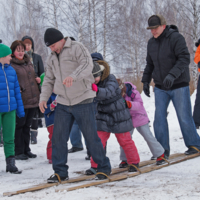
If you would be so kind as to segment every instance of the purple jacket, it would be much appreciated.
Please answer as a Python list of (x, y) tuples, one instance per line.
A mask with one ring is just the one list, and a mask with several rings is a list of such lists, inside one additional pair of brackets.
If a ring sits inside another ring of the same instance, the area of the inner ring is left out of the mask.
[(127, 83), (130, 84), (132, 86), (133, 90), (132, 90), (135, 95), (135, 97), (133, 99), (130, 97), (126, 95), (125, 95), (124, 99), (131, 102), (132, 104), (132, 108), (131, 106), (130, 113), (132, 118), (132, 122), (134, 127), (138, 127), (142, 126), (146, 124), (148, 124), (149, 121), (148, 116), (145, 109), (143, 105), (143, 102), (140, 94), (137, 90), (136, 86), (129, 82), (124, 82), (126, 85)]

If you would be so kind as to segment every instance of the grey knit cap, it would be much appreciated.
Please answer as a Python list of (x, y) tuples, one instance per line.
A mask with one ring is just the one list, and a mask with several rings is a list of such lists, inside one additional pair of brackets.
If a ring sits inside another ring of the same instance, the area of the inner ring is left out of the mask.
[(103, 69), (104, 71), (104, 66), (98, 64), (97, 62), (93, 61), (93, 69), (92, 73), (94, 77), (95, 78), (99, 76), (101, 76)]

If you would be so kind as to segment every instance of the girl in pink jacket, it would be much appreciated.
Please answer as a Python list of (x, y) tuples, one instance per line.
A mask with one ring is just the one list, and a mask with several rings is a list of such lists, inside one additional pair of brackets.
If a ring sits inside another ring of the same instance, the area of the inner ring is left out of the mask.
[[(119, 78), (118, 81), (122, 94), (123, 98), (124, 96), (125, 102), (130, 111), (131, 116), (133, 125), (137, 130), (144, 138), (148, 145), (152, 154), (154, 158), (158, 158), (156, 164), (159, 165), (163, 164), (163, 162), (166, 162), (161, 158), (164, 157), (164, 149), (161, 145), (156, 139), (151, 132), (148, 124), (149, 120), (145, 109), (143, 105), (143, 102), (139, 92), (136, 90), (136, 86), (129, 82), (122, 83), (122, 82)], [(122, 148), (120, 146), (120, 160), (123, 160), (122, 161), (119, 166), (120, 168), (124, 168), (128, 166), (126, 157), (124, 152)], [(132, 136), (134, 129), (130, 132)]]

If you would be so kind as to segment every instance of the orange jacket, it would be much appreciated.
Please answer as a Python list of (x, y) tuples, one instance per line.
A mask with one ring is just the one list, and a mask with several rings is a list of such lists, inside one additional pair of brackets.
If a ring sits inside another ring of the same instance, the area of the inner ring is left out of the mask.
[[(200, 44), (197, 48), (196, 52), (195, 53), (194, 61), (197, 65), (200, 61)], [(200, 68), (198, 68), (199, 73), (200, 72)]]

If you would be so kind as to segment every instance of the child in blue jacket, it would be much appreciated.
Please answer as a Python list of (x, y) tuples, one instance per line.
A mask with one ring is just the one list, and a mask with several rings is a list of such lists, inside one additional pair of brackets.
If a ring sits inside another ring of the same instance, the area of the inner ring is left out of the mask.
[(6, 172), (14, 173), (15, 174), (19, 174), (21, 173), (15, 165), (15, 150), (14, 152), (15, 146), (14, 139), (15, 135), (16, 117), (16, 113), (19, 118), (26, 116), (25, 115), (24, 108), (21, 96), (20, 89), (16, 72), (10, 65), (11, 55), (12, 51), (9, 47), (3, 44), (0, 44), (0, 126), (2, 126), (3, 139), (4, 143), (4, 151), (6, 159)]
[[(46, 126), (49, 133), (49, 141), (47, 145), (47, 159), (48, 159), (50, 164), (52, 164), (52, 140), (54, 125), (54, 119), (56, 104), (57, 106), (56, 99), (57, 95), (54, 93), (52, 93), (48, 101), (47, 102), (47, 108), (45, 110), (44, 114)], [(45, 73), (43, 73), (43, 75), (42, 73), (40, 77), (41, 79), (41, 87), (44, 79)]]

